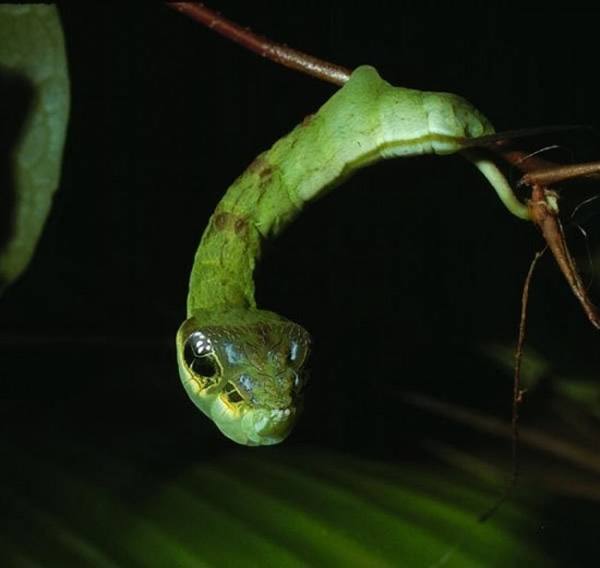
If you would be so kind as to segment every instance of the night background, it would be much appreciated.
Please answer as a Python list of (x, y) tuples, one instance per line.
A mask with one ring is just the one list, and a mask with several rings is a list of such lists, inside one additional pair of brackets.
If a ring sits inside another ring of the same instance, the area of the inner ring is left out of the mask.
[[(301, 324), (314, 336), (314, 349), (304, 412), (291, 436), (278, 448), (243, 448), (224, 438), (187, 398), (178, 376), (173, 337), (184, 318), (189, 272), (202, 231), (225, 190), (254, 158), (323, 104), (337, 89), (259, 58), (159, 3), (68, 3), (61, 5), (71, 84), (71, 109), (61, 183), (37, 251), (26, 273), (0, 299), (0, 406), (4, 470), (0, 540), (8, 560), (28, 556), (50, 566), (117, 565), (195, 566), (159, 553), (144, 559), (134, 551), (143, 542), (160, 549), (161, 538), (144, 534), (134, 519), (153, 519), (170, 539), (203, 558), (199, 541), (212, 527), (215, 551), (221, 535), (204, 508), (184, 523), (162, 497), (197, 467), (245, 469), (249, 480), (265, 481), (264, 464), (286, 464), (279, 483), (294, 494), (299, 470), (316, 484), (328, 478), (322, 497), (299, 496), (295, 507), (305, 507), (336, 534), (336, 519), (327, 515), (342, 481), (315, 473), (330, 459), (333, 471), (369, 464), (373, 488), (382, 475), (391, 485), (397, 472), (413, 471), (417, 486), (436, 473), (464, 488), (481, 487), (483, 498), (464, 504), (457, 489), (448, 493), (473, 521), (495, 502), (511, 475), (510, 436), (490, 433), (475, 416), (509, 425), (512, 399), (512, 349), (516, 341), (522, 285), (532, 257), (544, 244), (534, 226), (511, 217), (473, 165), (456, 156), (390, 160), (365, 169), (312, 206), (276, 241), (269, 243), (257, 274), (257, 304)], [(559, 124), (600, 126), (597, 12), (515, 11), (491, 3), (468, 11), (441, 11), (437, 2), (371, 2), (359, 8), (324, 0), (317, 2), (216, 2), (211, 5), (233, 20), (282, 43), (348, 67), (371, 63), (393, 85), (461, 94), (483, 112), (499, 131)], [(523, 545), (539, 551), (542, 566), (584, 566), (597, 546), (600, 489), (600, 356), (598, 331), (589, 324), (550, 255), (544, 255), (532, 282), (525, 372), (529, 388), (521, 412), (521, 475), (509, 507), (523, 508), (528, 530), (513, 529), (503, 508), (487, 523), (506, 523)], [(566, 234), (586, 281), (594, 277), (589, 293), (600, 304), (600, 204), (591, 202), (569, 218), (577, 204), (598, 192), (598, 185), (580, 181), (563, 189), (561, 204)], [(546, 159), (567, 163), (600, 159), (600, 137), (584, 130), (524, 141), (526, 151), (557, 144)], [(395, 512), (390, 505), (389, 534), (375, 535), (364, 545), (374, 558), (356, 556), (355, 565), (425, 566), (385, 543), (398, 541)], [(223, 529), (221, 563), (207, 552), (202, 565), (240, 565), (235, 554), (247, 554), (247, 566), (283, 565)], [(301, 539), (274, 538), (265, 519), (256, 523), (305, 565), (353, 565), (342, 557), (321, 555)], [(465, 523), (440, 544), (438, 557), (452, 547), (468, 549), (478, 530)], [(69, 550), (59, 526), (114, 560), (114, 565)], [(523, 566), (516, 551), (513, 565), (488, 548), (474, 565), (451, 560), (447, 565)], [(407, 400), (408, 392), (445, 405), (452, 415), (426, 409)], [(340, 507), (339, 530), (360, 548), (362, 540)], [(93, 496), (95, 490), (107, 496), (101, 508)], [(456, 420), (458, 409), (468, 410), (465, 421)], [(432, 480), (431, 493), (446, 495)], [(375, 492), (364, 501), (375, 508)]]

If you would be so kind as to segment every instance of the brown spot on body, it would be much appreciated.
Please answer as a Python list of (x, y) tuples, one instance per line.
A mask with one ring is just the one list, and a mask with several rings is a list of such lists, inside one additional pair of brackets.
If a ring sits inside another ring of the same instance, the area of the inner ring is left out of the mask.
[(229, 221), (230, 214), (226, 212), (223, 212), (216, 214), (213, 221), (214, 225), (217, 230), (221, 231), (225, 229)]
[(215, 231), (219, 232), (228, 230), (229, 231), (233, 231), (238, 237), (245, 238), (247, 234), (249, 226), (249, 222), (247, 217), (223, 211), (223, 212), (216, 213), (213, 219), (212, 225)]
[(260, 181), (261, 184), (265, 184), (271, 178), (273, 173), (275, 169), (275, 166), (267, 165), (266, 165), (263, 169), (259, 171), (259, 175)]
[(235, 233), (239, 236), (243, 236), (246, 234), (248, 227), (248, 222), (246, 218), (244, 217), (238, 217), (235, 222), (234, 225), (234, 229)]
[(250, 164), (247, 169), (248, 172), (253, 173), (258, 173), (260, 176), (260, 172), (265, 166), (269, 166), (263, 156), (265, 154), (261, 154), (255, 158)]
[(251, 173), (256, 174), (259, 178), (260, 184), (261, 186), (267, 183), (271, 179), (272, 175), (276, 168), (277, 167), (271, 164), (264, 158), (264, 154), (261, 154), (248, 166), (247, 171)]
[(301, 123), (301, 127), (307, 127), (312, 121), (315, 115), (314, 114), (310, 114), (306, 116), (305, 116), (302, 122)]

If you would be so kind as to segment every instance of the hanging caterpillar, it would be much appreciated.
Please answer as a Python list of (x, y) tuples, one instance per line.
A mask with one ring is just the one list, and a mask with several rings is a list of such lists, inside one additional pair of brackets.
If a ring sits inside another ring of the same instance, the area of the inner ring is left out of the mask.
[(300, 213), (305, 205), (341, 183), (359, 169), (384, 159), (432, 154), (446, 155), (462, 151), (486, 177), (510, 212), (522, 219), (529, 219), (528, 208), (516, 199), (504, 177), (493, 162), (468, 149), (474, 140), (493, 134), (494, 130), (489, 121), (467, 101), (453, 94), (426, 92), (392, 86), (381, 78), (373, 67), (361, 66), (354, 71), (345, 85), (316, 112), (254, 160), (246, 170), (228, 189), (209, 220), (196, 253), (190, 280), (187, 304), (187, 318), (177, 333), (176, 344), (180, 377), (190, 398), (209, 417), (226, 436), (241, 444), (262, 445), (279, 443), (289, 434), (301, 408), (304, 367), (310, 348), (310, 335), (300, 326), (274, 313), (256, 308), (253, 275), (264, 241), (278, 236)]

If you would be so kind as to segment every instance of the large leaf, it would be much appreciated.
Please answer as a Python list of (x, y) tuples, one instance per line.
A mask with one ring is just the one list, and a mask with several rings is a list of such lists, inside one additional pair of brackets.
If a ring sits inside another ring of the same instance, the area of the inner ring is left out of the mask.
[(477, 517), (494, 501), (495, 490), (447, 468), (437, 471), (425, 465), (399, 467), (320, 451), (277, 448), (262, 450), (241, 449), (221, 456), (202, 455), (201, 450), (192, 458), (193, 447), (185, 454), (161, 449), (160, 436), (148, 434), (157, 446), (153, 455), (142, 457), (129, 444), (125, 453), (76, 444), (42, 450), (37, 442), (5, 450), (0, 508), (4, 511), (0, 525), (0, 563), (4, 566), (122, 566), (135, 567), (266, 566), (438, 566), (458, 567), (553, 566), (552, 560), (541, 553), (534, 542), (537, 515), (506, 504), (488, 523), (479, 523)]
[(18, 277), (27, 266), (33, 254), (50, 209), (53, 195), (58, 186), (69, 107), (69, 85), (65, 50), (61, 24), (55, 5), (0, 5), (0, 253), (0, 291)]

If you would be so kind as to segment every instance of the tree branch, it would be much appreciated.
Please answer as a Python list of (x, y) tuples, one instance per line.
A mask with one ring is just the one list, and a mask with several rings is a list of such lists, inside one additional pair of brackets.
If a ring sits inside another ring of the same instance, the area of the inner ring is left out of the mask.
[(351, 70), (325, 61), (271, 40), (255, 33), (231, 21), (200, 3), (192, 2), (167, 2), (167, 6), (191, 18), (216, 32), (265, 58), (269, 59), (276, 63), (337, 85), (342, 85), (350, 78)]

